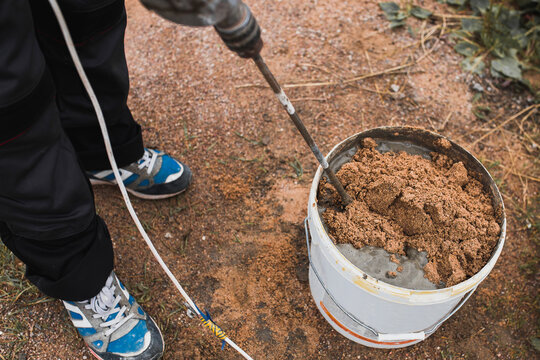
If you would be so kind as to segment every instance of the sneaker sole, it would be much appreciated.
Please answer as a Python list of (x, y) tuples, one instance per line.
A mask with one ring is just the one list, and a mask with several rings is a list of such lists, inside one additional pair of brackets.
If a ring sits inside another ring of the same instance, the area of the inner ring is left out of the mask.
[[(182, 193), (187, 189), (187, 187), (184, 189), (178, 192), (169, 194), (155, 195), (141, 193), (126, 187), (126, 190), (130, 193), (139, 198), (149, 200), (158, 200), (173, 197)], [(94, 185), (102, 185), (117, 186), (117, 184), (102, 180), (94, 179), (89, 179), (91, 184)]]
[[(104, 360), (102, 357), (97, 354), (87, 345), (86, 345), (91, 354), (97, 359), (100, 360)], [(162, 352), (162, 354), (149, 360), (157, 360), (162, 358), (164, 353), (165, 353), (165, 343), (163, 339), (163, 354)], [(159, 327), (151, 317), (150, 319), (154, 324), (158, 331), (162, 339), (164, 338), (163, 337), (161, 330)]]

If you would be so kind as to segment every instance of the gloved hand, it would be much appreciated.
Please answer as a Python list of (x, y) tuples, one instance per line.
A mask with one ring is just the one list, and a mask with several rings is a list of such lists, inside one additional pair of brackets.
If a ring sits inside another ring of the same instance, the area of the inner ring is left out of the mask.
[(191, 26), (211, 26), (221, 22), (228, 18), (234, 16), (241, 2), (240, 0), (140, 0), (143, 5), (148, 9), (153, 11), (164, 18), (176, 23)]
[(141, 0), (143, 5), (166, 19), (180, 24), (192, 26), (207, 26), (214, 25), (216, 30), (229, 49), (238, 53), (240, 57), (249, 58), (257, 56), (262, 48), (263, 44), (260, 34), (260, 29), (249, 8), (239, 0)]

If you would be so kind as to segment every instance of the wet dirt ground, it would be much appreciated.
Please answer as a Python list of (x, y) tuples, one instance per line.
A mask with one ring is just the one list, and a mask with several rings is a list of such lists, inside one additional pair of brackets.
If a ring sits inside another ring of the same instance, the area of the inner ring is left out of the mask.
[[(504, 193), (509, 217), (507, 242), (496, 267), (465, 306), (428, 339), (413, 347), (394, 350), (369, 349), (346, 339), (332, 329), (317, 310), (309, 292), (308, 265), (303, 226), (308, 193), (317, 164), (253, 64), (230, 53), (211, 28), (197, 29), (176, 26), (148, 13), (136, 0), (127, 0), (126, 50), (131, 79), (130, 108), (143, 127), (146, 146), (164, 150), (190, 165), (195, 179), (189, 190), (177, 198), (153, 202), (134, 200), (140, 219), (174, 274), (200, 307), (206, 309), (229, 336), (256, 359), (522, 359), (538, 357), (529, 339), (537, 336), (538, 239), (523, 213), (525, 198), (538, 198), (538, 183), (515, 173), (538, 179), (538, 154), (519, 144), (520, 129), (511, 122), (489, 133), (507, 118), (532, 105), (531, 95), (515, 85), (501, 90), (487, 79), (472, 78), (460, 70), (458, 56), (445, 36), (427, 41), (423, 50), (417, 33), (434, 25), (409, 18), (413, 35), (405, 29), (391, 31), (376, 2), (331, 0), (247, 1), (262, 26), (265, 45), (262, 55), (276, 75), (324, 153), (346, 137), (363, 130), (382, 125), (420, 126), (449, 136), (489, 164)], [(164, 275), (139, 236), (116, 188), (100, 187), (95, 189), (98, 211), (109, 226), (116, 251), (116, 273), (161, 326), (167, 347), (164, 359), (240, 359), (230, 347), (222, 351), (220, 341), (184, 312), (183, 301)], [(58, 300), (23, 306), (42, 296), (29, 290), (10, 302), (0, 302), (0, 311), (4, 324), (0, 341), (0, 359), (91, 359), (91, 355), (83, 346)], [(473, 81), (483, 84), (482, 101), (492, 106), (491, 122), (482, 121), (473, 115)], [(448, 8), (434, 1), (423, 1), (424, 6), (444, 13)], [(538, 115), (533, 113), (524, 123), (538, 124)], [(351, 80), (381, 71), (385, 74)], [(384, 70), (404, 66), (391, 73)]]

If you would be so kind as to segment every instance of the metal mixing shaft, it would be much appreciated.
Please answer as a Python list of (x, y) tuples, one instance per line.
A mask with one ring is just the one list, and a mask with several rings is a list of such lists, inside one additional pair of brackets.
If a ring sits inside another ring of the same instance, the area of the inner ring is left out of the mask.
[(340, 195), (345, 206), (352, 202), (352, 198), (347, 193), (332, 169), (330, 168), (328, 163), (311, 136), (296, 112), (293, 106), (277, 81), (260, 55), (256, 55), (253, 59), (255, 63), (287, 112), (292, 121), (301, 134), (322, 167), (330, 182)]

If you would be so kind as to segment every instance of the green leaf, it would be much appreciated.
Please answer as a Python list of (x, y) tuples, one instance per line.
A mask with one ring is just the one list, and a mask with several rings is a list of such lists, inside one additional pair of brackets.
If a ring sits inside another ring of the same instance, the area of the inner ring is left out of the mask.
[(509, 29), (512, 30), (519, 29), (520, 25), (520, 21), (521, 13), (520, 11), (512, 10), (506, 9), (508, 8), (502, 7), (499, 16), (499, 21), (505, 26)]
[(484, 14), (487, 9), (489, 8), (490, 4), (490, 0), (470, 0), (470, 5), (472, 9), (476, 12), (480, 12), (480, 13)]
[(481, 31), (483, 27), (483, 23), (482, 20), (478, 19), (469, 19), (465, 18), (461, 20), (462, 28), (462, 30), (473, 33)]
[(465, 4), (466, 0), (447, 0), (446, 2), (451, 5), (461, 6)]
[(471, 102), (473, 104), (480, 100), (482, 98), (482, 94), (480, 92), (476, 92), (478, 93), (475, 93)]
[(492, 110), (489, 106), (478, 106), (477, 105), (476, 110), (479, 111), (489, 114)]
[(405, 20), (408, 16), (408, 14), (400, 10), (399, 5), (393, 2), (384, 2), (379, 4), (380, 8), (382, 9), (385, 14), (386, 18), (390, 21), (390, 28), (392, 29), (398, 27), (405, 26)]
[(411, 10), (410, 9), (410, 14), (415, 17), (421, 19), (425, 19), (429, 18), (432, 14), (432, 12), (428, 10), (417, 6), (413, 6)]
[(388, 20), (393, 20), (396, 16), (400, 9), (399, 5), (393, 2), (381, 2), (383, 3), (379, 3), (379, 5), (381, 9), (385, 14)]
[(397, 13), (394, 19), (391, 19), (397, 21), (398, 21), (406, 19), (408, 16), (409, 15), (404, 12), (401, 11)]
[(463, 60), (460, 65), (461, 65), (462, 69), (467, 72), (471, 72), (479, 75), (483, 72), (485, 68), (485, 64), (481, 57), (468, 57)]
[(452, 40), (456, 40), (455, 41), (463, 39), (468, 39), (470, 36), (470, 34), (462, 30), (458, 30), (454, 31), (449, 34), (449, 38)]
[(501, 59), (496, 59), (491, 62), (491, 69), (493, 74), (501, 74), (507, 77), (518, 80), (522, 80), (521, 68), (520, 70), (519, 62), (513, 57), (508, 56)]
[(517, 29), (515, 29), (511, 31), (511, 35), (513, 39), (521, 49), (523, 49), (527, 47), (528, 41), (525, 30), (521, 28)]
[(455, 51), (464, 56), (469, 57), (473, 56), (478, 52), (479, 48), (477, 45), (468, 42), (462, 41), (458, 43), (457, 43), (455, 47), (454, 48)]
[(532, 345), (535, 349), (536, 351), (540, 352), (540, 339), (535, 337), (532, 337), (529, 339)]
[(478, 108), (476, 108), (472, 110), (472, 113), (478, 118), (482, 120), (487, 120), (486, 114), (485, 114), (477, 109)]
[(392, 20), (390, 23), (390, 28), (392, 29), (406, 25), (404, 20)]
[(494, 46), (491, 53), (499, 58), (504, 58), (506, 55), (506, 49), (504, 45), (500, 42), (499, 42), (494, 45)]

